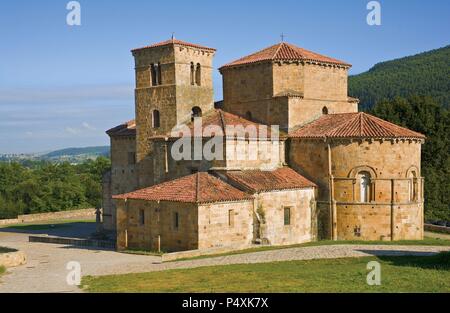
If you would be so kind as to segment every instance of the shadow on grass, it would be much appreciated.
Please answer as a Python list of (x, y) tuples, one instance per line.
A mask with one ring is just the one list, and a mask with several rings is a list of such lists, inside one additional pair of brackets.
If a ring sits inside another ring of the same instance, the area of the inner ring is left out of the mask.
[(0, 227), (0, 232), (11, 233), (25, 234), (40, 235), (46, 235), (63, 237), (80, 238), (87, 238), (96, 231), (96, 224), (90, 221), (86, 221), (60, 222), (57, 221), (53, 223), (39, 224), (27, 224), (13, 225), (5, 227)]
[(19, 250), (10, 248), (4, 247), (0, 247), (0, 254), (3, 253), (17, 252)]
[[(398, 251), (392, 250), (384, 251), (364, 250), (360, 250), (360, 251), (374, 255), (382, 261), (389, 263), (390, 265), (397, 266), (413, 267), (425, 269), (431, 269), (446, 270), (450, 271), (450, 252), (442, 252), (438, 253), (428, 252), (406, 251)], [(386, 255), (387, 252), (390, 255)], [(405, 255), (406, 252), (409, 255)], [(381, 254), (384, 252), (384, 255)]]

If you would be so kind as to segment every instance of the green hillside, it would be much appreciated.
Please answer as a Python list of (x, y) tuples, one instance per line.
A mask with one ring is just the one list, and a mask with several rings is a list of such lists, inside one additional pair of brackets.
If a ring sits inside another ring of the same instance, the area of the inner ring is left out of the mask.
[(441, 105), (448, 108), (450, 104), (450, 44), (448, 46), (411, 56), (389, 61), (378, 63), (368, 71), (360, 74), (349, 77), (349, 95), (360, 99), (360, 109), (365, 110), (372, 107), (376, 103), (383, 99), (392, 99), (397, 96), (407, 97), (411, 95), (430, 96)]
[(40, 157), (43, 159), (49, 159), (63, 157), (70, 157), (82, 155), (105, 156), (109, 156), (109, 146), (92, 146), (94, 147), (73, 148), (69, 148), (53, 151), (42, 156)]

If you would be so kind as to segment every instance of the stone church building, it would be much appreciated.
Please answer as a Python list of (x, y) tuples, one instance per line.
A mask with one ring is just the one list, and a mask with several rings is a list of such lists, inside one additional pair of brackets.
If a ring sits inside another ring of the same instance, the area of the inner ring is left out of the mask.
[[(103, 179), (103, 228), (116, 232), (118, 249), (132, 248), (173, 251), (226, 247), (242, 247), (254, 244), (288, 245), (322, 239), (345, 240), (398, 240), (423, 238), (423, 180), (420, 169), (421, 146), (426, 138), (421, 134), (358, 111), (358, 100), (347, 95), (347, 80), (350, 64), (282, 42), (219, 67), (223, 80), (223, 101), (214, 103), (212, 75), (215, 49), (178, 40), (171, 40), (132, 50), (135, 61), (135, 119), (106, 131), (110, 138), (112, 167)], [(210, 146), (213, 137), (221, 139), (214, 148), (215, 158), (195, 153), (195, 146), (201, 150)], [(188, 147), (181, 150), (197, 157), (180, 159), (173, 154), (181, 140), (187, 140)], [(234, 128), (257, 129), (239, 136), (229, 130)], [(194, 130), (200, 120), (200, 133)], [(195, 131), (187, 134), (178, 129)]]

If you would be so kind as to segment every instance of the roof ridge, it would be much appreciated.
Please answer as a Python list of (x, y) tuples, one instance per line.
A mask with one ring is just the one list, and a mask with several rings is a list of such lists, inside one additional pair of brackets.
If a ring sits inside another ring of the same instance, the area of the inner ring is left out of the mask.
[(149, 48), (159, 47), (173, 44), (182, 45), (182, 46), (194, 48), (206, 50), (216, 51), (216, 49), (197, 44), (192, 43), (185, 41), (180, 40), (175, 38), (172, 38), (167, 40), (159, 42), (144, 46), (145, 47), (136, 48), (131, 50), (132, 52), (137, 51), (144, 49)]
[[(220, 67), (219, 70), (230, 67), (267, 61), (271, 60), (300, 61), (308, 61), (347, 67), (351, 67), (351, 64), (346, 63), (346, 62), (311, 51), (286, 42), (281, 42), (238, 59), (225, 64)], [(272, 52), (273, 48), (276, 51)]]
[(281, 48), (281, 47), (286, 43), (283, 42), (279, 43), (277, 48), (272, 57), (271, 58), (272, 60), (276, 59), (276, 57), (278, 53)]
[(223, 111), (219, 109), (219, 114), (221, 125), (223, 131), (223, 135), (226, 136), (226, 125), (225, 118), (223, 114)]
[(325, 137), (338, 138), (415, 138), (424, 139), (427, 137), (420, 133), (382, 119), (364, 112), (347, 112), (349, 113), (327, 114), (313, 121), (290, 133), (290, 137), (296, 138), (321, 138)]

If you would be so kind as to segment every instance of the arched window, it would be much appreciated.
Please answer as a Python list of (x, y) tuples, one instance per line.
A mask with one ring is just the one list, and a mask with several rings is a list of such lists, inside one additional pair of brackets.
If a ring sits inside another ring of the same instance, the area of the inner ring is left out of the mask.
[(195, 81), (196, 85), (200, 86), (201, 84), (201, 67), (200, 63), (197, 63), (195, 74)]
[(252, 120), (252, 113), (249, 111), (248, 110), (245, 114), (245, 118), (249, 120)]
[(155, 64), (152, 63), (150, 66), (151, 76), (151, 84), (152, 86), (156, 86), (157, 84), (157, 70)]
[(410, 183), (409, 187), (410, 191), (410, 201), (417, 201), (418, 199), (418, 183), (417, 176), (415, 171), (412, 171), (409, 173)]
[(195, 67), (193, 62), (191, 62), (190, 65), (190, 81), (191, 85), (194, 85), (195, 83)]
[(328, 109), (325, 105), (322, 109), (322, 114), (327, 115), (328, 113)]
[(157, 80), (158, 80), (157, 84), (160, 85), (162, 84), (162, 78), (161, 69), (161, 65), (158, 61), (157, 70)]
[(370, 201), (370, 183), (371, 185), (370, 178), (370, 173), (365, 171), (361, 172), (360, 171), (358, 175), (360, 187), (360, 202), (365, 203)]
[(154, 110), (152, 114), (152, 124), (153, 128), (159, 128), (160, 126), (160, 112), (158, 110)]
[(196, 106), (192, 108), (191, 116), (191, 120), (194, 120), (195, 117), (201, 117), (202, 115), (202, 111), (200, 107)]

